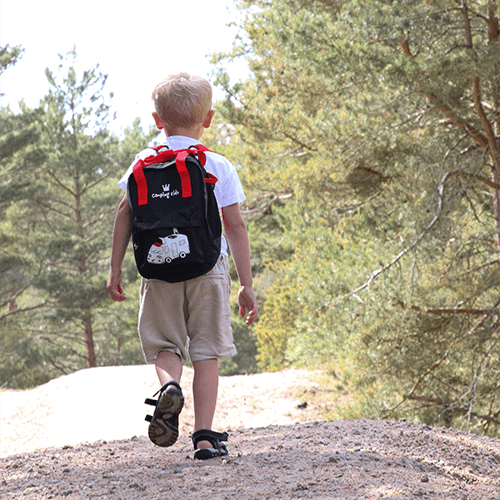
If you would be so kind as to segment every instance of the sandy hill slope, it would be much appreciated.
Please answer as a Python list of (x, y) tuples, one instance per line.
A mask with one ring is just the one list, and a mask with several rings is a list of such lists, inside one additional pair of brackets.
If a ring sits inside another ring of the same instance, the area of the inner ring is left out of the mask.
[(291, 370), (278, 373), (222, 378), (215, 430), (230, 430), (229, 457), (195, 463), (189, 436), (192, 430), (191, 370), (187, 369), (183, 378), (187, 406), (181, 415), (181, 438), (169, 449), (156, 448), (146, 437), (147, 427), (144, 417), (148, 409), (142, 402), (158, 389), (154, 369), (149, 366), (95, 368), (62, 377), (30, 391), (0, 393), (0, 498), (46, 499), (50, 498), (165, 499), (209, 498), (216, 499), (285, 499), (300, 498), (323, 499), (445, 499), (500, 500), (500, 440), (477, 436), (453, 430), (400, 422), (363, 420), (355, 421), (304, 421), (313, 414), (298, 408), (301, 393), (314, 384), (308, 371)]
[[(84, 370), (52, 380), (48, 383), (29, 391), (11, 391), (0, 393), (0, 457), (55, 446), (73, 445), (103, 439), (110, 440), (123, 439), (147, 435), (148, 424), (144, 419), (147, 412), (152, 413), (152, 408), (144, 405), (144, 398), (153, 396), (159, 387), (154, 367), (142, 365), (137, 366), (103, 367)], [(295, 423), (302, 414), (293, 395), (297, 388), (308, 385), (308, 371), (288, 370), (283, 372), (245, 376), (221, 377), (217, 415), (214, 424), (215, 430), (261, 427), (270, 425)], [(192, 433), (193, 410), (191, 390), (193, 369), (185, 368), (182, 380), (186, 401), (181, 420), (181, 433)]]

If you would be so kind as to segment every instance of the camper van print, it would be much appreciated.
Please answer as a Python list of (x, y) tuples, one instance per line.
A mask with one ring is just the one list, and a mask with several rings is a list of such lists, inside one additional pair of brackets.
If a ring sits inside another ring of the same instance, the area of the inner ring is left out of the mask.
[(158, 264), (169, 263), (174, 259), (179, 258), (183, 258), (190, 253), (189, 243), (187, 236), (180, 234), (175, 230), (174, 234), (164, 237), (160, 237), (161, 242), (155, 242), (151, 247), (148, 254), (147, 261), (152, 264)]

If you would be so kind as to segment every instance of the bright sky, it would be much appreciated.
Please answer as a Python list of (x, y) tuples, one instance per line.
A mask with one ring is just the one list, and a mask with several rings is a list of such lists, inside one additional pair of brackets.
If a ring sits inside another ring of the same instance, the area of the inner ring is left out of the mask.
[[(109, 0), (89, 0), (82, 2), (63, 0), (0, 0), (0, 45), (22, 45), (25, 50), (23, 57), (15, 66), (7, 70), (0, 78), (0, 105), (10, 105), (14, 112), (18, 110), (17, 103), (23, 99), (29, 107), (36, 107), (49, 88), (44, 72), (47, 67), (55, 73), (59, 63), (58, 54), (66, 55), (75, 45), (81, 69), (90, 69), (99, 64), (99, 70), (108, 76), (106, 91), (115, 93), (111, 103), (117, 114), (116, 132), (129, 125), (139, 115), (143, 126), (150, 123), (152, 106), (150, 96), (155, 84), (170, 73), (185, 70), (210, 78), (212, 68), (207, 55), (214, 52), (229, 50), (237, 32), (236, 26), (227, 26), (241, 17), (231, 0), (141, 0), (136, 2)], [(246, 76), (245, 63), (241, 62), (231, 68), (232, 81)], [(223, 95), (215, 89), (215, 99)]]

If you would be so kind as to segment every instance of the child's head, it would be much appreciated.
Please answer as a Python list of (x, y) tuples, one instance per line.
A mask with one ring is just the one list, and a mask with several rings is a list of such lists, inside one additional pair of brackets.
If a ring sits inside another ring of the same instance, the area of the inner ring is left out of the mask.
[(210, 83), (205, 79), (199, 76), (182, 72), (182, 73), (170, 75), (156, 86), (152, 94), (155, 110), (163, 124), (184, 129), (188, 129), (203, 123), (212, 107), (212, 89)]

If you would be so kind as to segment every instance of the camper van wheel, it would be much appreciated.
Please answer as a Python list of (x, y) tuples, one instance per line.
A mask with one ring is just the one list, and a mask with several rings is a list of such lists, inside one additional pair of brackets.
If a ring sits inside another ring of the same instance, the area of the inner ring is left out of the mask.
[(180, 254), (179, 254), (181, 258), (185, 258), (186, 254), (185, 252), (180, 252)]
[(165, 262), (167, 263), (171, 263), (171, 259), (172, 260), (170, 257), (166, 257)]

